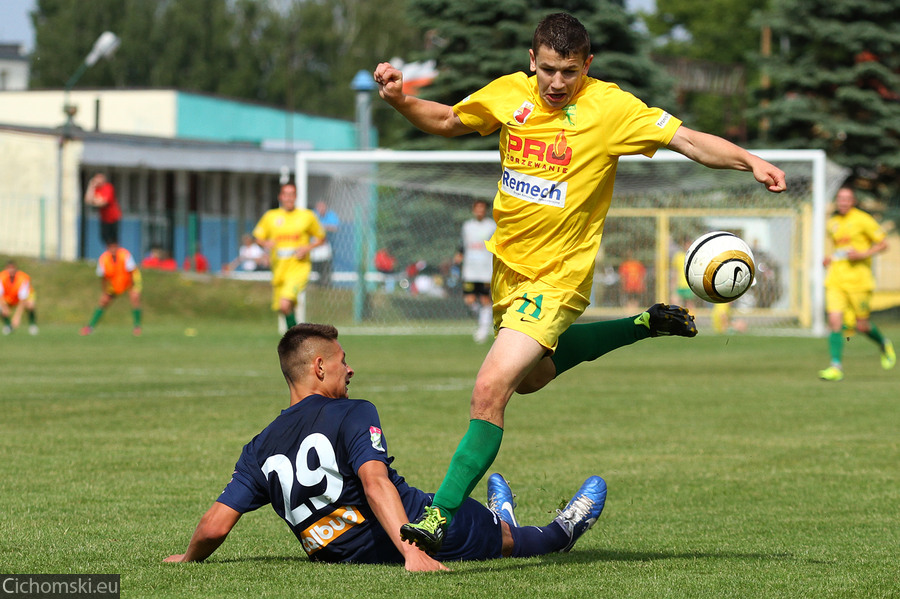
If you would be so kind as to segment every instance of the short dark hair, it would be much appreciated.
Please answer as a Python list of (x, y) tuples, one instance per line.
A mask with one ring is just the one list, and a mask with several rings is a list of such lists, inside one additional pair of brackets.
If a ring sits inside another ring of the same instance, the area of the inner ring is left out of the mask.
[(590, 54), (591, 45), (588, 33), (583, 24), (573, 16), (566, 13), (554, 13), (543, 18), (538, 25), (533, 36), (532, 49), (536, 55), (540, 46), (545, 46), (551, 49), (564, 58), (574, 55), (579, 56), (583, 59), (587, 59)]
[(277, 347), (281, 369), (286, 381), (290, 384), (293, 379), (298, 377), (314, 358), (315, 348), (318, 344), (314, 341), (332, 342), (338, 339), (338, 331), (334, 326), (326, 324), (302, 323), (288, 329), (282, 337)]

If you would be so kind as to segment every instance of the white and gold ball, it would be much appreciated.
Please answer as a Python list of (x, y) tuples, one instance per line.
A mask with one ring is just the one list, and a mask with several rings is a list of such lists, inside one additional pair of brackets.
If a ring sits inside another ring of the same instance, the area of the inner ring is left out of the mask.
[(718, 303), (727, 303), (736, 300), (748, 290), (752, 284), (755, 273), (755, 264), (751, 249), (743, 240), (731, 233), (723, 231), (716, 231), (707, 233), (695, 240), (686, 253), (684, 270), (688, 285), (696, 295), (707, 302)]

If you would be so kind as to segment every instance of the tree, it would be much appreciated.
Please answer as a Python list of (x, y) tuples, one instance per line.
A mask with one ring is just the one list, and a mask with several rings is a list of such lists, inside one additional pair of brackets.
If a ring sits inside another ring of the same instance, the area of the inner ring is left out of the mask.
[(422, 33), (406, 16), (403, 6), (406, 0), (380, 0), (374, 3), (363, 0), (306, 0), (293, 5), (284, 19), (284, 46), (279, 65), (282, 75), (273, 79), (273, 95), (282, 97), (288, 106), (336, 117), (354, 118), (355, 97), (350, 87), (354, 75), (360, 70), (372, 72), (378, 61), (398, 53), (405, 53), (421, 39)]
[(730, 96), (694, 90), (681, 90), (677, 115), (688, 122), (692, 127), (733, 138), (744, 137), (744, 108), (757, 89), (758, 73), (755, 61), (760, 43), (759, 14), (768, 2), (749, 3), (744, 0), (657, 0), (655, 13), (641, 13), (641, 17), (656, 42), (653, 55), (670, 59), (686, 59), (693, 62), (693, 68), (709, 72), (721, 72), (729, 68), (743, 70), (746, 85), (738, 94)]
[(222, 84), (228, 79), (222, 75), (231, 72), (236, 63), (236, 49), (230, 38), (234, 25), (234, 15), (229, 11), (225, 0), (178, 0), (167, 3), (151, 36), (151, 44), (157, 50), (151, 73), (151, 80), (155, 86), (172, 87), (189, 91), (203, 91), (220, 93)]
[[(125, 23), (130, 23), (136, 11), (154, 8), (152, 4), (133, 1), (100, 0), (84, 3), (61, 0), (38, 0), (32, 18), (35, 30), (35, 49), (31, 57), (31, 67), (30, 84), (32, 88), (54, 87), (62, 88), (76, 71), (89, 53), (96, 39), (107, 29), (120, 34)], [(79, 82), (80, 85), (95, 86), (114, 85), (120, 68), (109, 61), (101, 61), (85, 72)]]
[(311, 113), (347, 119), (354, 119), (354, 95), (349, 85), (358, 70), (372, 70), (379, 58), (408, 54), (411, 47), (421, 43), (422, 31), (407, 19), (403, 0), (307, 0), (285, 3), (272, 0), (90, 0), (38, 0), (32, 16), (36, 33), (35, 50), (32, 56), (32, 88), (62, 87), (87, 55), (99, 34), (109, 29), (123, 40), (113, 60), (103, 61), (85, 72), (78, 85), (102, 87), (167, 87), (244, 98)]
[(852, 170), (857, 183), (883, 199), (889, 198), (898, 206), (898, 176), (900, 172), (900, 29), (900, 5), (891, 0), (860, 2), (853, 0), (784, 0), (769, 17), (777, 50), (766, 65), (772, 78), (771, 103), (759, 113), (770, 120), (769, 143), (791, 148), (820, 148), (826, 150), (830, 158)]
[[(560, 10), (557, 3), (538, 0), (409, 0), (409, 8), (413, 21), (429, 32), (424, 50), (410, 59), (436, 59), (439, 74), (433, 84), (422, 90), (423, 97), (452, 105), (497, 77), (519, 70), (529, 72), (528, 54), (535, 26), (546, 15)], [(632, 27), (634, 20), (624, 11), (624, 0), (571, 0), (564, 9), (583, 22), (592, 37), (592, 51), (596, 55), (589, 74), (618, 84), (650, 104), (664, 106), (672, 101), (668, 83), (661, 69), (654, 65), (645, 51), (647, 41)], [(455, 149), (496, 148), (496, 138), (471, 136), (448, 143), (443, 139), (418, 133), (406, 125), (410, 138), (403, 144), (409, 147), (451, 147)], [(379, 113), (383, 114), (388, 111), (382, 106)]]

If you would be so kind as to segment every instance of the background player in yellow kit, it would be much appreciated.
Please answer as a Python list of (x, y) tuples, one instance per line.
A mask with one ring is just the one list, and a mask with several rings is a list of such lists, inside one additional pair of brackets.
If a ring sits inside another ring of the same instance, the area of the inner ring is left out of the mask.
[(272, 309), (283, 314), (288, 328), (296, 325), (295, 310), (299, 294), (306, 288), (311, 270), (310, 251), (326, 242), (326, 232), (311, 209), (296, 209), (296, 199), (297, 193), (295, 185), (289, 183), (281, 186), (279, 197), (279, 208), (271, 209), (264, 214), (254, 229), (252, 235), (260, 246), (270, 251), (270, 259), (272, 272), (273, 300)]
[(870, 320), (870, 306), (875, 284), (872, 268), (872, 256), (887, 250), (886, 234), (872, 216), (856, 207), (855, 191), (849, 187), (842, 187), (837, 193), (835, 200), (835, 211), (826, 224), (826, 234), (834, 250), (824, 261), (828, 270), (825, 283), (826, 293), (826, 308), (830, 330), (829, 343), (831, 362), (829, 367), (819, 372), (819, 378), (829, 381), (841, 381), (844, 377), (842, 362), (844, 341), (844, 321), (855, 322), (855, 329), (877, 343), (881, 351), (881, 364), (884, 369), (893, 368), (896, 363), (896, 355), (892, 344)]
[(492, 285), (496, 338), (478, 373), (470, 404), (471, 421), (433, 502), (418, 521), (401, 527), (402, 538), (434, 553), (440, 547), (446, 525), (494, 460), (501, 444), (504, 410), (513, 392), (535, 392), (570, 367), (646, 337), (662, 335), (696, 336), (693, 318), (682, 308), (658, 304), (636, 317), (597, 323), (572, 325), (588, 305), (595, 260), (611, 199), (618, 156), (630, 154), (652, 155), (665, 145), (708, 167), (749, 171), (773, 193), (786, 189), (783, 171), (728, 141), (683, 127), (681, 121), (658, 108), (651, 108), (616, 86), (587, 76), (592, 58), (588, 33), (576, 18), (559, 12), (540, 21), (529, 52), (532, 77), (520, 72), (499, 78), (452, 107), (403, 94), (401, 72), (388, 63), (379, 64), (374, 73), (381, 97), (422, 131), (449, 137), (478, 132), (485, 135), (500, 129), (501, 177), (493, 205), (497, 230), (486, 246), (495, 255)]
[(34, 335), (38, 334), (35, 311), (36, 301), (36, 295), (32, 286), (30, 276), (18, 268), (15, 260), (9, 260), (4, 270), (0, 272), (0, 317), (3, 321), (2, 330), (4, 335), (10, 334), (19, 327), (23, 311), (27, 312), (29, 321), (29, 334)]

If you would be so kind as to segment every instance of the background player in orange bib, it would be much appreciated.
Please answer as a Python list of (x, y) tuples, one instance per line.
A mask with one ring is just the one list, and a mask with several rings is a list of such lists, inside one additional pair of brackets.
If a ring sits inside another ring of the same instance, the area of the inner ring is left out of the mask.
[(448, 521), (487, 471), (501, 445), (505, 407), (514, 392), (535, 392), (569, 368), (646, 337), (662, 335), (696, 336), (693, 318), (681, 307), (658, 304), (636, 317), (590, 324), (572, 325), (588, 305), (595, 261), (611, 199), (618, 157), (631, 154), (653, 155), (659, 147), (668, 147), (707, 167), (748, 171), (772, 193), (786, 190), (785, 174), (772, 164), (721, 138), (688, 129), (678, 119), (659, 108), (652, 108), (612, 84), (587, 76), (591, 61), (589, 36), (583, 25), (571, 15), (559, 13), (546, 16), (537, 27), (529, 54), (532, 77), (520, 72), (498, 78), (452, 107), (403, 94), (402, 73), (387, 62), (378, 65), (373, 75), (383, 99), (424, 132), (450, 137), (476, 132), (485, 135), (499, 130), (502, 171), (492, 210), (498, 228), (486, 247), (495, 255), (492, 285), (496, 338), (478, 373), (470, 404), (470, 423), (433, 502), (417, 522), (402, 526), (402, 538), (433, 552), (440, 547)]
[(101, 281), (102, 292), (98, 304), (89, 323), (80, 330), (82, 336), (91, 334), (107, 307), (114, 298), (127, 292), (132, 305), (133, 327), (133, 333), (136, 337), (141, 335), (141, 299), (142, 283), (141, 274), (131, 253), (126, 249), (121, 247), (115, 242), (107, 243), (107, 250), (99, 257), (96, 272)]
[(32, 286), (30, 276), (17, 268), (15, 260), (9, 260), (4, 270), (0, 272), (0, 316), (3, 322), (2, 331), (4, 335), (10, 334), (19, 327), (23, 311), (27, 312), (29, 321), (29, 334), (34, 335), (38, 334), (35, 311), (36, 295)]

